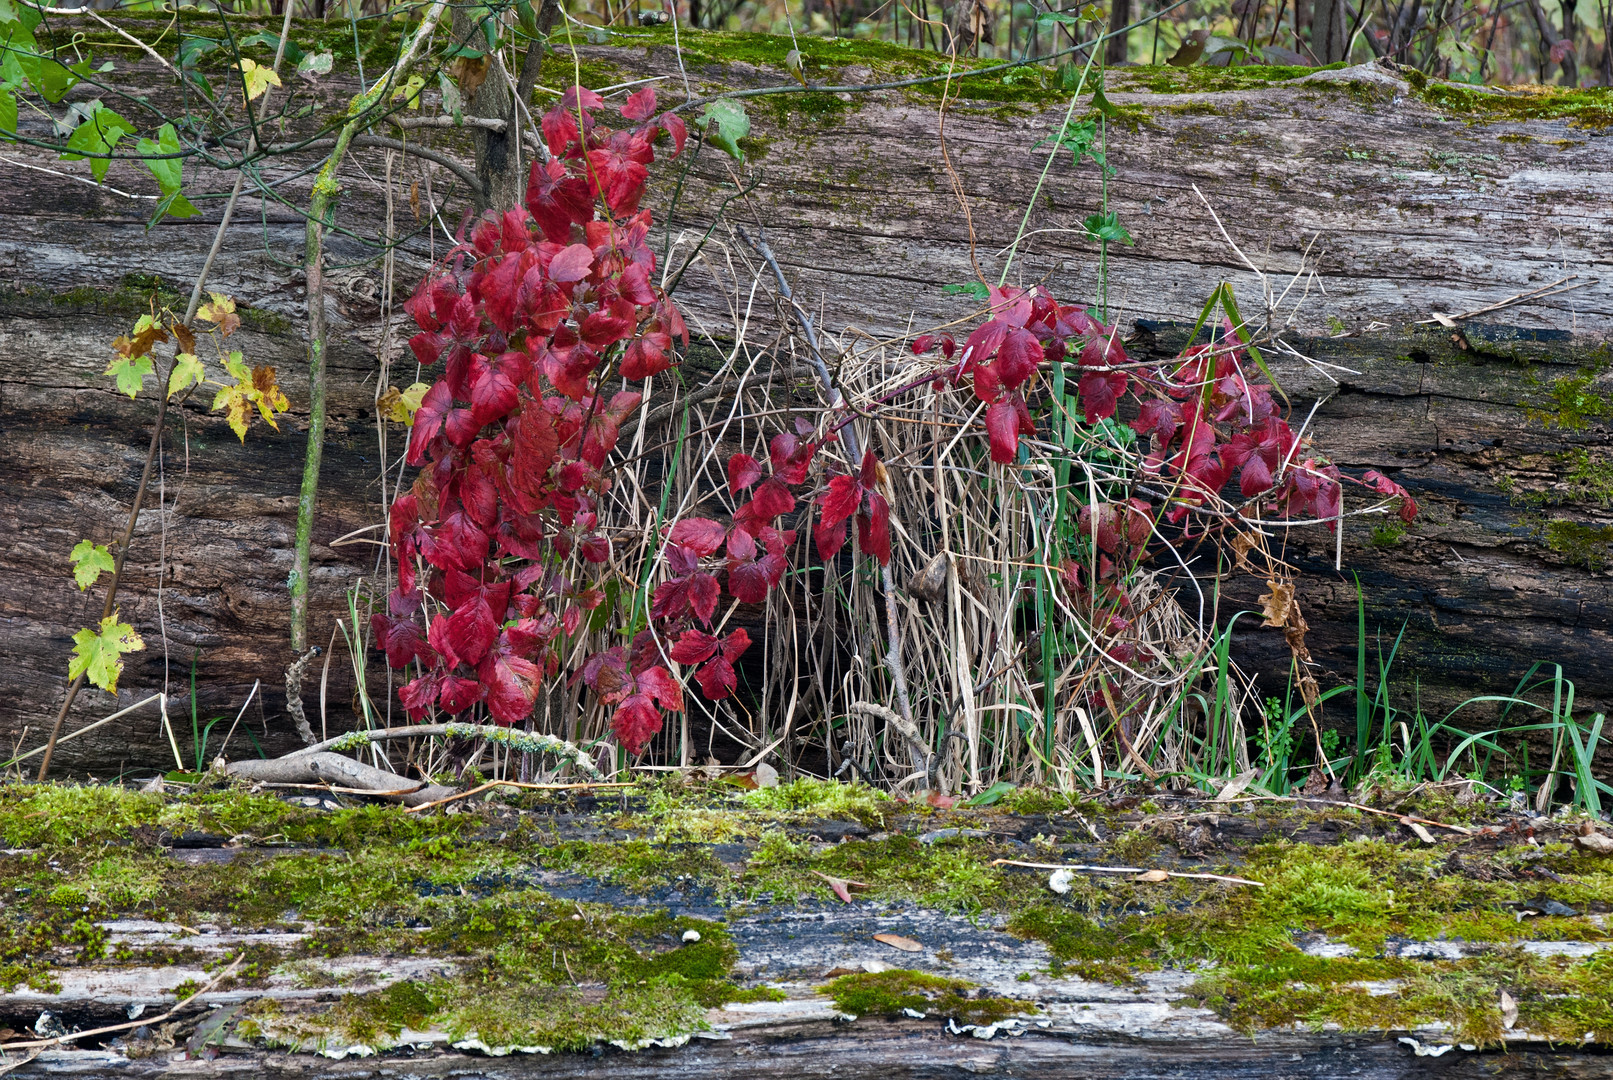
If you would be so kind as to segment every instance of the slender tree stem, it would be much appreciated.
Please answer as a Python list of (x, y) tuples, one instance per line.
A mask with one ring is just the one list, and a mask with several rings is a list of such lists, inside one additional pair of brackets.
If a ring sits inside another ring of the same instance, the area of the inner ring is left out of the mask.
[[(159, 384), (159, 407), (147, 456), (118, 553), (103, 612), (102, 620), (113, 614), (123, 568), (164, 430), (168, 400), (168, 376), (164, 376)], [(188, 327), (195, 316), (208, 278), (221, 249), (244, 183), (244, 171), (238, 171), (232, 192), (224, 211), (213, 242), (195, 283), (182, 322)], [(54, 751), (67, 716), (86, 678), (82, 673), (70, 685), (46, 745), (37, 778), (40, 783), (47, 778)], [(288, 1), (273, 67), (277, 73), (283, 60), (294, 4)], [(260, 106), (260, 115), (266, 115), (270, 96), (266, 91)], [(249, 143), (248, 157), (256, 146), (255, 139)], [(111, 27), (103, 18), (90, 12), (99, 21)], [(148, 46), (146, 52), (156, 55)]]
[(307, 650), (307, 617), (312, 525), (316, 507), (326, 425), (326, 378), (329, 342), (324, 304), (322, 272), (323, 237), (341, 190), (336, 175), (347, 151), (361, 130), (374, 122), (373, 110), (385, 102), (394, 84), (408, 77), (447, 6), (446, 0), (437, 0), (428, 10), (398, 60), (386, 74), (351, 102), (348, 112), (350, 118), (338, 134), (334, 146), (315, 183), (306, 227), (305, 266), (309, 345), (310, 418), (304, 470), (299, 496), (293, 568), (290, 583), (291, 602), (290, 633), (293, 650), (300, 654)]

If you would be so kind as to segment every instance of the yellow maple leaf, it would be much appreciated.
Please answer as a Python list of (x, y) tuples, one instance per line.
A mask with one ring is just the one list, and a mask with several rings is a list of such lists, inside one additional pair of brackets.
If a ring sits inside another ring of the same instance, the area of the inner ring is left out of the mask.
[(377, 407), (382, 416), (390, 420), (412, 426), (415, 414), (419, 408), (424, 396), (430, 390), (430, 384), (417, 382), (401, 392), (395, 387), (389, 386), (377, 402)]
[(244, 84), (246, 97), (249, 101), (258, 99), (271, 85), (278, 87), (282, 85), (280, 78), (272, 68), (264, 67), (247, 58), (242, 58), (237, 66)]
[(98, 630), (82, 629), (74, 635), (74, 656), (70, 659), (69, 677), (76, 679), (82, 674), (95, 686), (110, 693), (116, 692), (117, 680), (123, 669), (121, 654), (144, 649), (144, 642), (132, 627), (119, 621), (118, 614), (114, 613), (100, 621)]
[(199, 358), (188, 352), (177, 353), (171, 370), (167, 394), (172, 396), (202, 382), (205, 377), (205, 369)]
[(246, 367), (240, 352), (232, 352), (224, 359), (225, 369), (238, 381), (233, 385), (223, 386), (216, 395), (212, 406), (214, 410), (224, 409), (227, 423), (243, 442), (250, 421), (251, 411), (255, 407), (266, 422), (277, 430), (276, 414), (285, 412), (289, 407), (289, 401), (277, 384), (275, 370), (272, 366)]
[(216, 293), (210, 293), (210, 301), (199, 308), (197, 314), (199, 318), (217, 325), (223, 337), (227, 337), (239, 328), (241, 320), (237, 314), (235, 303), (232, 298)]

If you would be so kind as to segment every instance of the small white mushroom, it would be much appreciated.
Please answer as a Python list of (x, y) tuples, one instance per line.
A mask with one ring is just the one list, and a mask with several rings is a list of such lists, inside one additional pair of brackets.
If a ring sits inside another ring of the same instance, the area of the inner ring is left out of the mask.
[(1074, 877), (1073, 871), (1066, 869), (1058, 869), (1051, 873), (1048, 880), (1048, 888), (1057, 895), (1067, 895), (1071, 890), (1071, 884)]
[(701, 939), (701, 935), (697, 930), (691, 929), (684, 932), (682, 936), (682, 941), (686, 944), (698, 943)]

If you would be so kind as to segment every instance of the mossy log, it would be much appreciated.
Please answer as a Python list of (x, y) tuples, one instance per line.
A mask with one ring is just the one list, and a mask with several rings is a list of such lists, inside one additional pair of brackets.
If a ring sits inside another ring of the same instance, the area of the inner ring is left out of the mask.
[[(1607, 91), (1500, 93), (1407, 83), (1378, 69), (1132, 69), (1109, 72), (1109, 204), (1137, 242), (1110, 252), (1110, 301), (1123, 326), (1169, 347), (1219, 280), (1232, 281), (1249, 313), (1261, 291), (1208, 214), (1213, 206), (1233, 242), (1281, 283), (1307, 265), (1291, 343), (1332, 368), (1280, 361), (1275, 368), (1301, 417), (1323, 395), (1310, 430), (1340, 465), (1386, 470), (1413, 490), (1425, 513), (1409, 530), (1350, 523), (1340, 558), (1319, 532), (1293, 537), (1314, 657), (1342, 678), (1354, 671), (1358, 573), (1369, 632), (1407, 630), (1396, 674), (1436, 707), (1480, 690), (1508, 690), (1532, 660), (1561, 663), (1589, 706), (1613, 703), (1613, 539), (1609, 353), (1613, 292), (1602, 282), (1518, 304), (1466, 322), (1465, 349), (1422, 319), (1480, 308), (1577, 273), (1582, 286), (1613, 264), (1613, 149)], [(185, 289), (210, 243), (220, 202), (198, 198), (202, 217), (145, 228), (151, 201), (0, 163), (7, 289), (0, 296), (0, 426), (13, 460), (0, 479), (0, 652), (7, 660), (0, 738), (33, 742), (61, 704), (72, 632), (97, 618), (98, 595), (73, 588), (66, 555), (79, 539), (110, 540), (132, 496), (155, 404), (118, 395), (103, 373), (111, 342), (147, 304), (150, 283)], [(936, 138), (940, 84), (856, 94), (815, 92), (752, 98), (748, 167), (761, 184), (746, 204), (825, 329), (892, 335), (966, 313), (940, 286), (972, 279), (971, 253), (993, 268), (1017, 229), (1067, 101), (1046, 74), (965, 78), (946, 113), (945, 141), (972, 215), (973, 246)], [(240, 348), (277, 369), (293, 403), (278, 432), (256, 427), (244, 446), (194, 397), (173, 415), (154, 507), (142, 513), (119, 605), (149, 645), (131, 658), (118, 695), (81, 694), (67, 730), (165, 686), (182, 713), (194, 661), (201, 720), (238, 707), (256, 679), (264, 686), (247, 722), (269, 753), (294, 747), (278, 687), (289, 660), (287, 579), (306, 402), (300, 218), (283, 205), (248, 203), (212, 281), (248, 307)], [(376, 566), (375, 532), (332, 543), (383, 519), (373, 398), (382, 326), (374, 251), (334, 233), (330, 429), (315, 543), (311, 637), (324, 645), (345, 613), (344, 589)], [(1098, 260), (1079, 223), (1100, 204), (1097, 169), (1059, 159), (1033, 208), (1015, 273), (1071, 301), (1092, 298)], [(695, 92), (786, 83), (786, 40), (685, 34), (684, 63)], [(601, 83), (659, 76), (664, 100), (677, 101), (683, 82), (669, 32), (647, 29), (576, 49), (586, 80)], [(935, 74), (939, 60), (887, 45), (802, 41), (811, 78), (844, 86)], [(153, 720), (134, 716), (62, 748), (63, 767), (104, 773), (173, 759)], [(671, 225), (697, 237), (729, 194), (727, 165), (709, 148), (694, 161)], [(355, 149), (340, 224), (360, 236), (383, 232), (382, 150)], [(395, 199), (399, 287), (405, 290), (447, 242)], [(678, 301), (716, 335), (733, 332), (724, 283), (695, 267), (680, 285)], [(340, 655), (321, 679), (329, 730), (352, 724), (352, 665)], [(140, 88), (157, 107), (178, 97), (161, 70), (122, 53), (113, 81)], [(339, 52), (337, 72), (302, 95), (326, 111), (345, 102), (355, 83)], [(1279, 636), (1250, 630), (1240, 645), (1257, 667), (1287, 668)], [(135, 164), (113, 164), (108, 185), (145, 195), (152, 185)], [(676, 171), (658, 165), (653, 211), (666, 218)], [(12, 161), (82, 173), (33, 148), (12, 146)], [(308, 181), (288, 167), (279, 194), (305, 203)], [(468, 137), (437, 133), (440, 151), (470, 161)], [(372, 662), (367, 679), (377, 701), (387, 697), (385, 668)], [(229, 178), (202, 172), (199, 190), (227, 188)], [(452, 196), (443, 219), (457, 222), (465, 199)], [(402, 325), (388, 338), (399, 360)]]
[[(629, 791), (479, 797), (427, 815), (336, 796), (214, 788), (176, 796), (114, 787), (15, 786), (0, 792), (0, 880), (8, 899), (0, 936), (0, 1069), (43, 1050), (14, 1074), (152, 1077), (839, 1077), (1284, 1078), (1604, 1077), (1613, 1030), (1612, 856), (1587, 850), (1573, 823), (1509, 812), (1462, 786), (1375, 793), (1376, 813), (1323, 801), (1302, 807), (1133, 796), (1101, 802), (1020, 789), (992, 809), (945, 811), (896, 802), (868, 787), (808, 782), (745, 793), (730, 784), (671, 780)], [(65, 1047), (31, 1042), (106, 1027)], [(1046, 867), (1078, 868), (1060, 884)]]

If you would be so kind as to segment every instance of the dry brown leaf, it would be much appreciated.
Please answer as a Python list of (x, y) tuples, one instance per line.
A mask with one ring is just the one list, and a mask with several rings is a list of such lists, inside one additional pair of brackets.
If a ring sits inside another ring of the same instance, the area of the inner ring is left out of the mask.
[(1135, 876), (1133, 880), (1141, 882), (1157, 883), (1167, 881), (1171, 875), (1166, 871), (1158, 869), (1151, 869)]
[(836, 877), (815, 871), (811, 872), (827, 883), (835, 894), (844, 902), (850, 904), (852, 900), (849, 889), (854, 888), (862, 889), (870, 887), (865, 883)]
[(1219, 802), (1228, 802), (1241, 794), (1256, 777), (1260, 771), (1256, 768), (1250, 768), (1240, 773), (1226, 784), (1217, 795), (1214, 801)]
[(918, 952), (923, 951), (924, 946), (916, 940), (899, 935), (886, 933), (881, 933), (873, 936), (874, 940), (886, 945), (904, 952)]
[(1290, 610), (1293, 606), (1294, 590), (1292, 583), (1283, 583), (1268, 578), (1267, 583), (1270, 592), (1259, 597), (1264, 618), (1263, 627), (1280, 628), (1288, 625)]
[(1504, 1028), (1508, 1030), (1513, 1029), (1518, 1018), (1518, 1007), (1516, 1002), (1509, 993), (1503, 990), (1500, 995), (1500, 1006), (1502, 1014), (1502, 1023)]
[(1402, 817), (1399, 823), (1410, 829), (1419, 839), (1428, 844), (1436, 844), (1436, 839), (1426, 827), (1408, 817)]
[(1236, 532), (1232, 537), (1229, 542), (1235, 556), (1235, 569), (1246, 572), (1253, 573), (1255, 569), (1248, 559), (1248, 553), (1259, 543), (1254, 533)]
[(1574, 844), (1582, 850), (1593, 854), (1604, 855), (1613, 855), (1613, 838), (1596, 832), (1592, 832), (1586, 835), (1574, 837)]
[(927, 565), (909, 578), (907, 585), (907, 592), (917, 598), (932, 603), (940, 602), (946, 594), (949, 563), (949, 554), (942, 552), (932, 558)]

